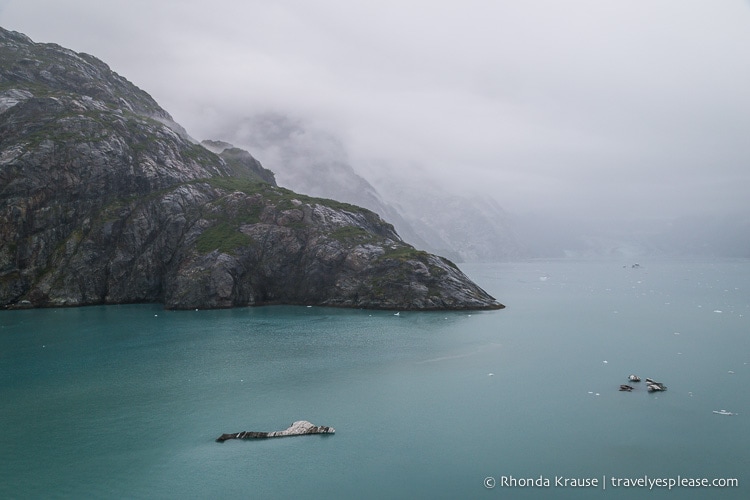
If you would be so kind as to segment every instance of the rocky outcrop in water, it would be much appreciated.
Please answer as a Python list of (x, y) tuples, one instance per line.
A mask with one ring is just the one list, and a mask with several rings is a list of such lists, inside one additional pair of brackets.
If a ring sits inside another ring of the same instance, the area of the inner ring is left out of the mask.
[(214, 141), (201, 145), (194, 142), (150, 96), (110, 70), (101, 60), (51, 44), (37, 44), (20, 34), (0, 29), (0, 307), (38, 307), (147, 302), (163, 302), (167, 308), (216, 308), (277, 303), (399, 309), (488, 309), (503, 307), (445, 259), (415, 249), (401, 240), (392, 226), (370, 211), (353, 205), (299, 195), (276, 185), (273, 175), (247, 152)]
[(249, 431), (227, 434), (223, 434), (215, 441), (222, 442), (232, 439), (259, 439), (305, 435), (316, 434), (334, 434), (336, 430), (331, 427), (325, 426), (316, 426), (307, 421), (295, 421), (287, 429), (280, 431), (267, 432)]

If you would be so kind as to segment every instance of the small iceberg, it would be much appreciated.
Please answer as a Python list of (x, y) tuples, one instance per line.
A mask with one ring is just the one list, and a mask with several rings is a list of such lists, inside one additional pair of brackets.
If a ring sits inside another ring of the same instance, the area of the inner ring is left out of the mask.
[(659, 383), (651, 383), (646, 386), (648, 387), (647, 388), (648, 392), (657, 392), (666, 391), (667, 387), (663, 384)]
[(308, 421), (295, 421), (285, 430), (269, 432), (248, 431), (244, 431), (236, 433), (223, 434), (215, 440), (221, 443), (227, 440), (232, 439), (261, 439), (277, 437), (295, 436), (315, 434), (335, 434), (335, 429), (328, 426), (318, 426), (314, 425)]
[(730, 412), (724, 409), (720, 410), (714, 410), (713, 413), (716, 414), (723, 415), (732, 416), (736, 415), (736, 413)]

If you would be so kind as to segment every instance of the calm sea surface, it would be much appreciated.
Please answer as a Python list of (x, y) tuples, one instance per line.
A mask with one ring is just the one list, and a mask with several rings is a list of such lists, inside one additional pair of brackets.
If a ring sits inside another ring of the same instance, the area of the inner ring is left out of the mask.
[[(464, 271), (508, 307), (492, 312), (403, 313), (280, 306), (216, 311), (163, 311), (159, 306), (143, 305), (0, 312), (0, 498), (750, 498), (750, 261), (645, 261), (636, 269), (627, 261), (562, 261), (463, 265)], [(216, 443), (214, 439), (224, 432), (280, 430), (297, 419), (335, 427), (336, 435)], [(739, 480), (739, 487), (628, 487), (621, 480)], [(631, 372), (667, 384), (665, 393), (648, 393), (642, 381), (631, 394), (617, 391)], [(588, 488), (556, 485), (557, 477), (598, 483)], [(724, 416), (712, 412), (723, 409), (738, 415)], [(495, 488), (483, 485), (491, 476)]]

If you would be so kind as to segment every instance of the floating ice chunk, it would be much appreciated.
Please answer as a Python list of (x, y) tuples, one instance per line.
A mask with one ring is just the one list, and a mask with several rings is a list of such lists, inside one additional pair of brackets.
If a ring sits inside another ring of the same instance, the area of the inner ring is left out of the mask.
[(494, 373), (488, 373), (488, 376), (494, 376)]
[(674, 332), (674, 335), (680, 335), (680, 332)]
[(600, 393), (595, 393), (595, 396), (600, 396)]
[(731, 370), (730, 371), (729, 369), (728, 374), (734, 374), (735, 372)]
[(719, 313), (720, 314), (724, 312), (721, 310), (717, 310), (719, 309), (712, 311), (715, 313)]
[(603, 364), (608, 364), (608, 362), (609, 361), (605, 360), (604, 359)]
[(730, 412), (724, 409), (720, 410), (714, 410), (713, 412), (714, 414), (725, 415), (729, 416), (736, 415), (736, 413)]

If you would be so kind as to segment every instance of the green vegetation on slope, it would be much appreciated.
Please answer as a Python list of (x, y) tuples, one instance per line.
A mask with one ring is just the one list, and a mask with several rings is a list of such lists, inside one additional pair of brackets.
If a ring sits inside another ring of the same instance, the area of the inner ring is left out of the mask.
[(199, 253), (204, 254), (217, 250), (223, 253), (231, 253), (244, 246), (250, 245), (253, 241), (251, 237), (239, 231), (238, 227), (228, 222), (222, 222), (206, 230), (197, 238), (196, 247)]

